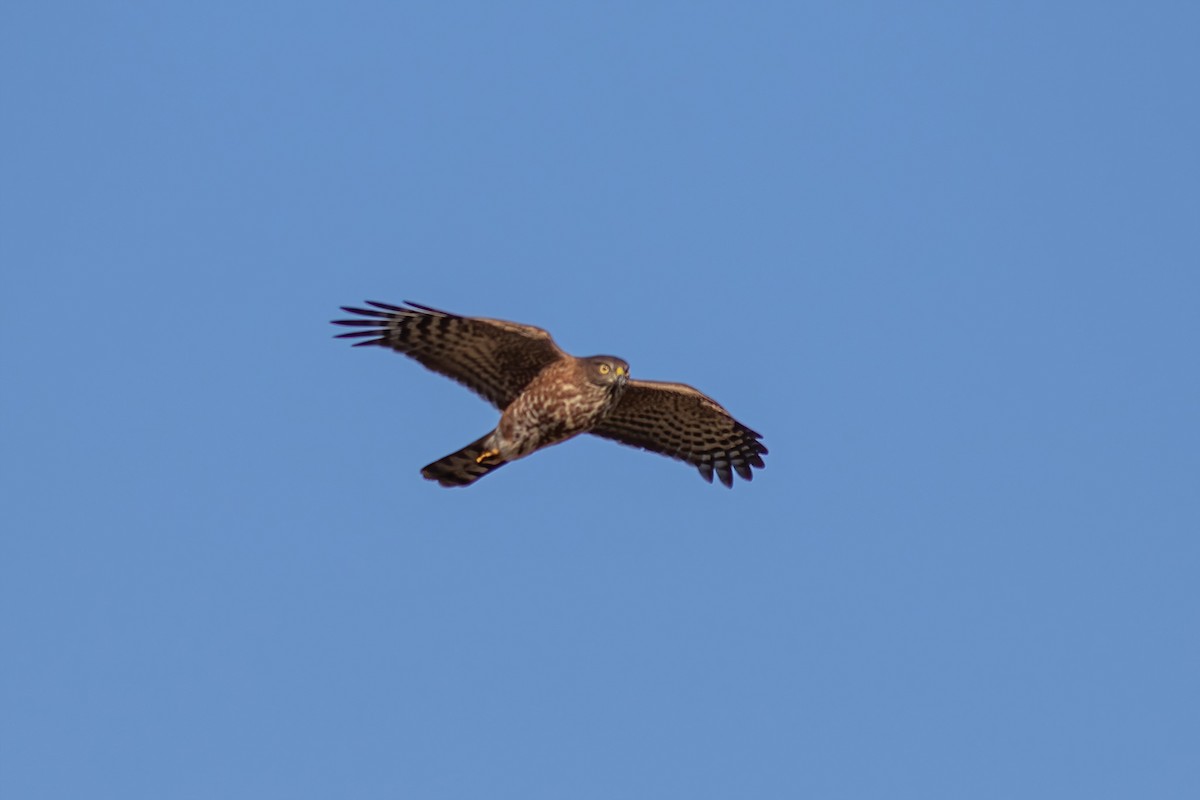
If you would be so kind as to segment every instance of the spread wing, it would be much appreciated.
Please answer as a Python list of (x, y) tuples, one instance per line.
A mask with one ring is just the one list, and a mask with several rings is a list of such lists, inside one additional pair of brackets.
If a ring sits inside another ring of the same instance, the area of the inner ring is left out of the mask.
[(725, 486), (732, 487), (734, 471), (747, 481), (753, 479), (752, 467), (764, 468), (763, 457), (769, 450), (760, 442), (761, 435), (735, 420), (723, 407), (696, 389), (684, 384), (630, 380), (615, 408), (590, 432), (601, 437), (675, 458), (697, 467), (703, 478), (712, 483), (714, 471)]
[(375, 309), (342, 307), (345, 312), (360, 315), (362, 319), (333, 320), (333, 324), (364, 328), (340, 335), (336, 338), (364, 338), (357, 346), (382, 346), (410, 356), (423, 365), (464, 385), (503, 411), (544, 367), (567, 356), (553, 341), (549, 333), (540, 328), (499, 320), (459, 316), (409, 302), (404, 307), (367, 301)]

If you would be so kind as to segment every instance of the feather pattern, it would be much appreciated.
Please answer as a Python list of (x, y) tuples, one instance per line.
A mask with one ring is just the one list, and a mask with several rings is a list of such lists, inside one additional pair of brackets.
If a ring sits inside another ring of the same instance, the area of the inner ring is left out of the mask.
[(357, 346), (382, 346), (410, 356), (427, 368), (459, 382), (502, 410), (512, 403), (543, 368), (567, 356), (544, 329), (500, 320), (460, 316), (410, 302), (404, 307), (367, 300), (372, 308), (342, 307), (343, 311), (363, 317), (359, 319), (333, 320), (334, 324), (363, 329), (340, 334), (338, 338), (365, 338)]
[(753, 468), (765, 467), (762, 456), (769, 452), (761, 440), (761, 435), (734, 419), (723, 407), (691, 386), (677, 383), (631, 380), (618, 403), (590, 432), (595, 435), (674, 458), (693, 465), (707, 481), (712, 482), (714, 473), (725, 486), (732, 487), (734, 473), (748, 481), (753, 478)]

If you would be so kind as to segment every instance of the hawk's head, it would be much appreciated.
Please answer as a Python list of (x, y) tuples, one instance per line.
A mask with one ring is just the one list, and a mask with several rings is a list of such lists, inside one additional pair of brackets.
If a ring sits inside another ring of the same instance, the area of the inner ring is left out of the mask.
[(623, 388), (628, 380), (629, 366), (624, 360), (613, 356), (600, 355), (582, 359), (589, 380), (596, 385), (610, 387), (614, 389)]

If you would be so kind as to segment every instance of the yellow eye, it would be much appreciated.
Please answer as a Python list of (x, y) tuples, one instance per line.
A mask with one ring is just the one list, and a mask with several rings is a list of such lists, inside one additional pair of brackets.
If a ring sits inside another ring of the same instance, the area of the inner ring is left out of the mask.
[(600, 364), (598, 369), (601, 375), (609, 374), (610, 369), (609, 365), (605, 364)]

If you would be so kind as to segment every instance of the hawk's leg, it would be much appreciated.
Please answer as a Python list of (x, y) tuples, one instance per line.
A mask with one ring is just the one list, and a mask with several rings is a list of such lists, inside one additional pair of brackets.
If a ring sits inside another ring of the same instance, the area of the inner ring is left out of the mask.
[(499, 450), (487, 449), (478, 456), (475, 460), (476, 464), (481, 464), (490, 459), (501, 454)]

